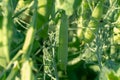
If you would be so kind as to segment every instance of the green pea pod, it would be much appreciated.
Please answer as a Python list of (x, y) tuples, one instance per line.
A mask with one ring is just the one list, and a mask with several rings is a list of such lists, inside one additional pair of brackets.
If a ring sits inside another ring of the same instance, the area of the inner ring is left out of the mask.
[(87, 27), (84, 35), (85, 39), (85, 42), (90, 42), (94, 39), (95, 35), (94, 35), (99, 25), (100, 19), (102, 18), (103, 10), (103, 0), (100, 0), (97, 4), (92, 13), (90, 23), (89, 21), (88, 27)]
[(83, 39), (83, 30), (85, 29), (82, 29), (86, 26), (86, 22), (88, 22), (89, 18), (89, 16), (90, 12), (89, 14), (90, 10), (87, 0), (83, 0), (81, 4), (81, 13), (79, 19), (78, 17), (78, 22), (77, 26), (78, 26), (77, 32), (77, 36), (81, 39)]
[(92, 13), (92, 17), (99, 20), (100, 19), (101, 19), (103, 11), (103, 0), (100, 0), (97, 4), (95, 8)]
[(68, 51), (68, 21), (67, 16), (63, 10), (61, 13), (61, 21), (59, 31), (59, 44), (57, 56), (58, 60), (58, 64), (61, 70), (66, 70), (67, 63)]
[(21, 80), (32, 80), (32, 71), (31, 66), (29, 60), (27, 60), (24, 62), (23, 63), (21, 70)]
[[(2, 26), (3, 16), (0, 16), (0, 38), (1, 36), (0, 41), (0, 52), (3, 52), (3, 47), (2, 36), (3, 38), (2, 31)], [(5, 54), (1, 53), (0, 54), (0, 66), (5, 67), (6, 65)]]
[(9, 3), (10, 3), (10, 0), (3, 0), (2, 2), (1, 9), (3, 10), (2, 14), (3, 12), (3, 15), (0, 15), (0, 39), (1, 37), (0, 42), (0, 63), (1, 61), (0, 66), (1, 66), (5, 68), (9, 62), (10, 61), (9, 56), (10, 44), (12, 37), (12, 22), (13, 24), (12, 19), (12, 14), (13, 14), (11, 10), (11, 7)]

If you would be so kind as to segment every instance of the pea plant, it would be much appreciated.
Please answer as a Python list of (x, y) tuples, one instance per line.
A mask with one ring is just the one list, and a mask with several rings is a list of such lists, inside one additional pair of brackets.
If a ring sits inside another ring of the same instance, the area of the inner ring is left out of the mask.
[(0, 0), (0, 80), (120, 80), (120, 0)]

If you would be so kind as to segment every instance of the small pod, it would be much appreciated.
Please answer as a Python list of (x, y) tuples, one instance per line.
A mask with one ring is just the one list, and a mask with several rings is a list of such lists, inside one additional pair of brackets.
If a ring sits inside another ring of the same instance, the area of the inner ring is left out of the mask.
[(87, 27), (84, 35), (85, 39), (85, 42), (90, 42), (94, 39), (95, 35), (96, 30), (97, 31), (99, 24), (99, 22), (102, 16), (103, 12), (103, 0), (100, 0), (97, 4), (92, 13), (90, 23), (89, 21), (88, 27)]
[(82, 40), (84, 36), (83, 31), (84, 33), (84, 27), (85, 27), (87, 22), (89, 21), (89, 17), (90, 11), (89, 13), (90, 10), (87, 0), (83, 0), (81, 4), (81, 11), (79, 19), (78, 17), (78, 21), (77, 28), (78, 26), (77, 33), (77, 37), (81, 40)]

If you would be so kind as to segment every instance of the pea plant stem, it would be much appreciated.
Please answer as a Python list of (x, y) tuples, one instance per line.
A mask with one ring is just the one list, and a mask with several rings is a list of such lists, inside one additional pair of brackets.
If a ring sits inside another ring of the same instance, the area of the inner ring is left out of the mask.
[[(55, 58), (55, 48), (56, 47), (52, 47), (53, 60), (53, 64), (55, 72), (54, 70), (54, 72), (56, 80), (59, 80), (57, 70)], [(54, 46), (56, 45), (56, 42), (54, 42), (53, 45)]]
[(96, 33), (96, 46), (97, 44), (96, 53), (98, 61), (99, 68), (102, 69), (102, 51), (103, 53), (102, 48), (102, 41), (100, 36), (101, 32), (101, 29), (103, 28), (99, 27), (97, 32)]

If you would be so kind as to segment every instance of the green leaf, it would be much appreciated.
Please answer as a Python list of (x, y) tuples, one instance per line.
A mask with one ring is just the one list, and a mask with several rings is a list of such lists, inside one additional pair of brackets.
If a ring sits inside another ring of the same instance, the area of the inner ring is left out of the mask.
[(112, 70), (110, 74), (108, 74), (108, 76), (109, 80), (119, 80), (119, 79)]
[(74, 2), (73, 6), (74, 10), (78, 9), (80, 5), (83, 0), (74, 0)]
[(120, 76), (120, 64), (119, 67), (117, 71), (117, 75)]
[(17, 60), (14, 64), (14, 66), (8, 76), (6, 80), (14, 80), (15, 76), (17, 75), (19, 68)]

